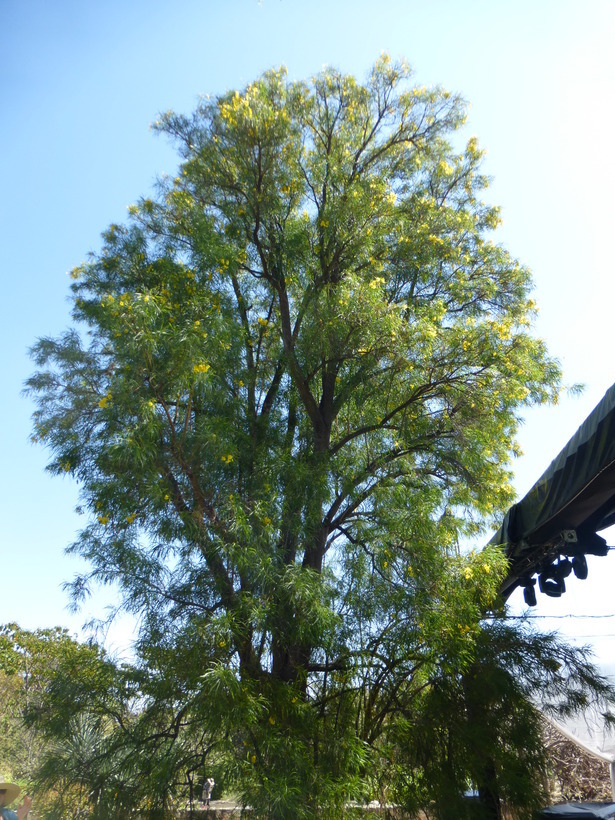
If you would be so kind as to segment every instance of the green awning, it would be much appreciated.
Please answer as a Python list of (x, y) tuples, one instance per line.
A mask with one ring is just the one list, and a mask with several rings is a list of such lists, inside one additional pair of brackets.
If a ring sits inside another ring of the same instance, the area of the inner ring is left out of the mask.
[(511, 507), (504, 519), (501, 527), (489, 543), (503, 545), (510, 560), (510, 570), (501, 590), (506, 598), (524, 579), (538, 571), (545, 562), (570, 553), (565, 551), (576, 536), (579, 552), (592, 552), (591, 544), (595, 542), (595, 533), (615, 523), (615, 385), (613, 385), (563, 449), (523, 499)]

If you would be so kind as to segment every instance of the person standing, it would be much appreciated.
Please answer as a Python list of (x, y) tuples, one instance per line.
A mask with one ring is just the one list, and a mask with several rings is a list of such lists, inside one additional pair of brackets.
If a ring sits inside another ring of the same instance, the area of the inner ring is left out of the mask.
[(213, 777), (210, 777), (205, 780), (203, 787), (202, 796), (202, 801), (207, 808), (209, 808), (211, 795), (215, 784)]
[(16, 800), (20, 793), (21, 789), (17, 784), (11, 783), (0, 777), (0, 817), (3, 820), (25, 820), (32, 806), (32, 802), (30, 798), (26, 796), (20, 806), (15, 810), (8, 808), (9, 804)]

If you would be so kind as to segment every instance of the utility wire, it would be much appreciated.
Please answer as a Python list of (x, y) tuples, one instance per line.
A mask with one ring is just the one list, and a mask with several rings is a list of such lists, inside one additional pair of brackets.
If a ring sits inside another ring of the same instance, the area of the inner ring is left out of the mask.
[(506, 615), (505, 619), (509, 620), (518, 619), (523, 620), (546, 619), (608, 619), (615, 618), (615, 613), (598, 615), (586, 614), (580, 614), (568, 613), (570, 614), (556, 615), (544, 615), (540, 614), (523, 616), (525, 615)]

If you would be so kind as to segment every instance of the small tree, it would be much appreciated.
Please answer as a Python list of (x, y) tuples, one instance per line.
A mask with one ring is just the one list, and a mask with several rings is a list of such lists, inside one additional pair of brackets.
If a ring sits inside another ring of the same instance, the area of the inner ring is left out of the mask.
[(473, 659), (462, 673), (443, 677), (425, 690), (413, 711), (392, 726), (398, 765), (415, 775), (409, 779), (399, 781), (398, 801), (411, 807), (431, 804), (438, 819), (453, 820), (468, 816), (469, 809), (463, 794), (472, 787), (479, 792), (470, 816), (495, 820), (502, 818), (505, 804), (520, 818), (531, 818), (549, 800), (546, 789), (550, 759), (544, 739), (544, 714), (563, 719), (590, 706), (603, 708), (606, 722), (612, 725), (613, 719), (607, 708), (615, 698), (612, 686), (592, 665), (587, 649), (569, 646), (553, 634), (534, 632), (527, 623), (513, 625), (498, 617), (485, 622), (477, 634)]
[[(61, 805), (61, 817), (77, 817), (87, 803), (89, 788), (83, 793), (85, 778), (79, 776), (63, 777), (56, 766), (53, 777), (48, 779), (39, 775), (56, 755), (59, 737), (65, 737), (85, 707), (94, 720), (108, 722), (113, 710), (110, 703), (117, 703), (111, 684), (114, 678), (114, 668), (97, 645), (79, 643), (62, 628), (25, 630), (14, 623), (0, 626), (0, 683), (2, 698), (2, 770), (20, 782), (28, 792), (35, 795), (38, 811), (50, 816)], [(57, 699), (64, 680), (70, 689), (70, 694), (61, 698)]]
[(182, 159), (177, 178), (160, 182), (159, 196), (130, 207), (130, 223), (108, 228), (101, 251), (73, 271), (74, 327), (58, 340), (42, 339), (33, 350), (39, 370), (28, 382), (37, 401), (36, 436), (52, 449), (51, 472), (72, 474), (80, 482), (86, 525), (72, 549), (89, 560), (92, 570), (73, 585), (77, 601), (93, 582), (118, 584), (124, 607), (140, 616), (139, 657), (166, 678), (158, 661), (163, 655), (170, 668), (169, 711), (180, 724), (187, 716), (207, 727), (248, 801), (275, 816), (311, 816), (362, 792), (373, 742), (395, 713), (398, 696), (414, 697), (432, 677), (463, 667), (472, 657), (477, 622), (497, 588), (502, 558), (496, 550), (466, 561), (457, 555), (458, 538), (476, 534), (511, 501), (508, 466), (521, 407), (555, 398), (559, 370), (528, 329), (533, 310), (529, 273), (489, 238), (498, 221), (498, 210), (480, 200), (488, 181), (480, 172), (481, 152), (474, 137), (459, 151), (447, 141), (465, 121), (462, 100), (440, 89), (411, 87), (408, 67), (381, 58), (364, 85), (329, 68), (307, 83), (287, 81), (284, 71), (271, 71), (243, 90), (202, 102), (192, 118), (166, 113), (154, 126), (177, 141)]

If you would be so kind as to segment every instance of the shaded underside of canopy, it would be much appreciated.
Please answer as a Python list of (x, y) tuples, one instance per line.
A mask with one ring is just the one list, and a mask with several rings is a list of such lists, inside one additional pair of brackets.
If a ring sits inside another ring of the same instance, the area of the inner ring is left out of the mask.
[(615, 385), (613, 385), (559, 454), (522, 500), (511, 507), (490, 543), (500, 544), (505, 550), (510, 562), (509, 573), (502, 586), (502, 593), (505, 598), (544, 564), (565, 553), (564, 546), (575, 538), (582, 553), (584, 543), (599, 531), (615, 523)]

